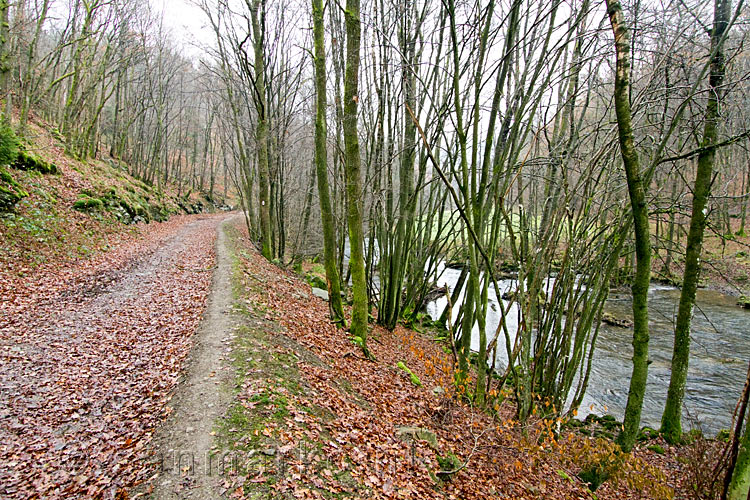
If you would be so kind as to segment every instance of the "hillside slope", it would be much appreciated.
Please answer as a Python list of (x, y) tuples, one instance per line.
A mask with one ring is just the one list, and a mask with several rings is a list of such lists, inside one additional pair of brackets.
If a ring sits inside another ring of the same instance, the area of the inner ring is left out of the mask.
[(180, 213), (196, 213), (226, 208), (223, 201), (218, 202), (210, 200), (204, 195), (184, 189), (181, 194), (176, 186), (169, 184), (160, 187), (150, 186), (129, 175), (127, 166), (111, 158), (78, 161), (65, 154), (63, 144), (41, 124), (31, 126), (31, 142), (21, 145), (27, 156), (42, 161), (0, 167), (0, 192), (7, 203), (0, 203), (0, 270), (5, 277), (21, 277), (44, 266), (56, 266), (92, 256), (113, 246), (124, 237), (137, 235), (142, 225), (154, 221), (164, 221), (172, 215)]

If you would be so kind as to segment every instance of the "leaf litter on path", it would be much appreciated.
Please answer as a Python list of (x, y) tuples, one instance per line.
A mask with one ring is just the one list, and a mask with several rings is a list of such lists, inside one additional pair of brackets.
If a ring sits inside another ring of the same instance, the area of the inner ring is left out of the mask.
[(167, 223), (150, 225), (140, 240), (128, 242), (91, 260), (24, 279), (0, 279), (3, 314), (0, 320), (0, 496), (4, 498), (67, 498), (75, 496), (108, 497), (145, 479), (147, 447), (178, 379), (182, 363), (191, 346), (192, 335), (203, 314), (211, 282), (211, 272), (195, 272), (212, 268), (215, 262), (214, 247), (217, 226), (226, 215), (177, 217)]

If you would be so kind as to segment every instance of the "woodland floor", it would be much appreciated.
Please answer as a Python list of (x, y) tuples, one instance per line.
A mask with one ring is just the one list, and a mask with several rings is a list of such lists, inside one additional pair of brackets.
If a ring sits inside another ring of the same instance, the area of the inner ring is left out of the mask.
[[(685, 462), (684, 450), (668, 446), (661, 440), (645, 442), (626, 458), (613, 452), (610, 443), (563, 430), (558, 439), (549, 439), (552, 422), (536, 421), (522, 426), (513, 420), (513, 405), (498, 392), (493, 413), (466, 406), (453, 396), (451, 355), (432, 335), (398, 327), (393, 333), (373, 325), (369, 345), (378, 362), (364, 360), (358, 347), (327, 319), (327, 304), (311, 295), (309, 286), (293, 273), (264, 260), (249, 243), (240, 216), (180, 216), (166, 223), (149, 225), (140, 239), (127, 239), (113, 249), (90, 260), (20, 278), (0, 277), (0, 360), (0, 498), (136, 498), (449, 498), (595, 498), (575, 475), (596, 461), (616, 475), (596, 491), (596, 498), (689, 498), (690, 471), (702, 468), (698, 460)], [(397, 364), (407, 365), (421, 381), (416, 386)], [(665, 453), (647, 449), (657, 443)]]

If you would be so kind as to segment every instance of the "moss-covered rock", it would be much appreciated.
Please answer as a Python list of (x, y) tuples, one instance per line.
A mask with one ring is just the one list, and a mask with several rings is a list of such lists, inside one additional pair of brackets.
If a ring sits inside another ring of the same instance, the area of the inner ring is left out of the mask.
[(590, 491), (594, 491), (612, 476), (612, 471), (599, 464), (595, 464), (590, 467), (579, 472), (578, 476), (581, 481), (586, 484)]
[(13, 178), (9, 173), (1, 169), (0, 170), (0, 179), (3, 183), (16, 187), (20, 187), (20, 186)]
[(4, 170), (0, 169), (0, 213), (10, 212), (20, 200), (28, 196), (28, 194), (12, 176)]
[(605, 429), (610, 430), (615, 430), (621, 428), (622, 424), (616, 420), (614, 416), (607, 414), (599, 418), (599, 422)]
[(148, 205), (145, 201), (140, 204), (135, 204), (134, 207), (136, 215), (134, 218), (134, 222), (147, 222), (147, 223), (151, 221), (151, 217), (148, 209)]
[(84, 195), (76, 201), (73, 205), (73, 209), (83, 212), (93, 212), (102, 210), (104, 207), (104, 203), (101, 199)]
[(148, 209), (151, 219), (159, 222), (163, 222), (168, 219), (170, 214), (168, 210), (163, 205), (157, 204), (151, 204)]
[(181, 210), (182, 210), (187, 214), (198, 214), (203, 213), (206, 207), (201, 201), (197, 201), (193, 203), (186, 197), (182, 197), (177, 203)]
[(594, 431), (592, 435), (595, 437), (613, 441), (616, 435), (612, 432), (605, 430), (604, 430), (599, 429)]
[(650, 440), (655, 439), (659, 436), (659, 431), (648, 426), (644, 426), (639, 432), (637, 436), (637, 441), (646, 441)]
[(441, 470), (437, 472), (437, 476), (444, 481), (449, 481), (455, 473), (458, 470), (464, 465), (457, 456), (451, 452), (450, 452), (443, 456), (439, 455), (436, 457)]
[(8, 165), (12, 163), (19, 153), (20, 144), (18, 139), (10, 126), (6, 125), (0, 125), (0, 165)]
[(305, 279), (310, 286), (314, 288), (327, 289), (327, 285), (326, 280), (315, 274), (308, 273), (305, 277)]
[(654, 444), (649, 446), (648, 445), (647, 449), (657, 454), (665, 454), (665, 451), (663, 447), (657, 444)]
[(0, 184), (0, 213), (4, 212), (8, 212), (12, 210), (19, 201), (24, 198), (28, 194), (24, 191), (16, 190), (12, 188), (5, 187), (4, 185)]
[(58, 169), (56, 165), (45, 161), (21, 149), (17, 153), (17, 157), (11, 166), (16, 169), (25, 171), (32, 170), (37, 171), (42, 174), (58, 174)]
[(436, 451), (439, 449), (436, 434), (424, 427), (405, 426), (401, 426), (396, 428), (396, 435), (402, 440), (407, 442), (417, 440), (426, 441), (430, 447)]

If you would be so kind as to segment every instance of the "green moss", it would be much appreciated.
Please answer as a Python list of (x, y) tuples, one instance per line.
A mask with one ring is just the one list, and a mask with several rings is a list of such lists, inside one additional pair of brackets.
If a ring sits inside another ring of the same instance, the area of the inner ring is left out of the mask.
[(655, 453), (660, 454), (664, 454), (665, 452), (664, 448), (662, 446), (655, 444), (648, 446), (647, 449)]
[(595, 430), (593, 434), (594, 437), (602, 438), (608, 440), (613, 441), (615, 437), (614, 433), (604, 430)]
[(14, 186), (18, 186), (18, 184), (13, 178), (10, 174), (3, 170), (0, 170), (0, 180), (1, 180), (7, 184)]
[(326, 280), (315, 274), (308, 273), (305, 277), (305, 279), (311, 287), (315, 288), (319, 288), (327, 291), (327, 285)]
[(449, 481), (455, 473), (455, 471), (463, 465), (460, 459), (456, 455), (449, 451), (445, 456), (437, 455), (437, 459), (440, 469), (437, 473), (437, 476), (444, 481)]
[(29, 153), (22, 149), (17, 151), (17, 155), (12, 164), (13, 168), (20, 170), (30, 171), (31, 170), (36, 171), (42, 174), (57, 174), (58, 170), (57, 166)]
[(579, 479), (588, 486), (589, 490), (593, 492), (611, 476), (611, 472), (599, 466), (594, 466), (590, 468), (582, 471), (578, 475)]
[(103, 209), (104, 203), (101, 199), (88, 196), (84, 195), (76, 201), (73, 205), (73, 209), (84, 212), (99, 211)]
[(404, 362), (400, 361), (402, 362), (398, 362), (397, 367), (409, 375), (411, 383), (416, 386), (422, 387), (422, 384), (419, 378), (406, 366)]
[(637, 441), (646, 441), (657, 438), (660, 432), (654, 429), (647, 426), (644, 426), (639, 432), (637, 436)]
[(4, 170), (0, 169), (0, 212), (9, 212), (13, 210), (18, 202), (29, 195), (21, 186), (9, 173)]
[(704, 438), (702, 432), (700, 429), (692, 429), (688, 432), (683, 434), (682, 439), (682, 443), (686, 445), (690, 445), (697, 440)]
[(0, 212), (6, 212), (12, 210), (17, 203), (27, 195), (23, 190), (17, 190), (0, 185)]
[(20, 144), (18, 139), (9, 125), (0, 125), (0, 165), (9, 165), (18, 157)]

